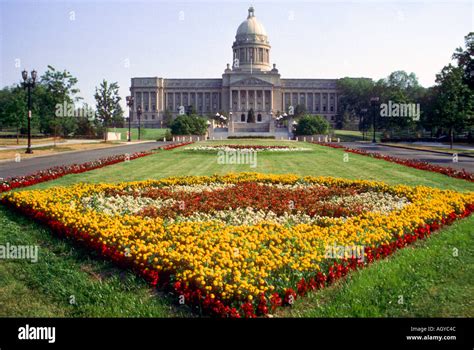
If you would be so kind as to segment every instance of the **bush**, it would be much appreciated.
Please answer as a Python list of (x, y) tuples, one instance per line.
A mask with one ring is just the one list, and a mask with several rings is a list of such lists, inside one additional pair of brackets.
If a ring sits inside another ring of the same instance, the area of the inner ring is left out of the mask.
[(181, 115), (171, 122), (170, 127), (172, 135), (204, 135), (207, 130), (207, 126), (206, 119), (195, 115)]
[(324, 117), (317, 115), (316, 116), (312, 115), (305, 115), (299, 119), (298, 125), (296, 127), (295, 135), (311, 135), (322, 134), (326, 134), (329, 128), (329, 123)]
[[(165, 137), (166, 141), (172, 141), (172, 134), (170, 130), (168, 129), (165, 134)], [(157, 140), (160, 141), (162, 140)]]

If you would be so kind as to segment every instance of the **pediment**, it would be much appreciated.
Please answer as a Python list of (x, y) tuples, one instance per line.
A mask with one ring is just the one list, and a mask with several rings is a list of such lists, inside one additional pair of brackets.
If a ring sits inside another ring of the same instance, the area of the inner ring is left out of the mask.
[(253, 77), (248, 77), (250, 78), (245, 78), (231, 83), (231, 86), (257, 86), (261, 87), (263, 86), (270, 87), (274, 86), (272, 84), (266, 81)]

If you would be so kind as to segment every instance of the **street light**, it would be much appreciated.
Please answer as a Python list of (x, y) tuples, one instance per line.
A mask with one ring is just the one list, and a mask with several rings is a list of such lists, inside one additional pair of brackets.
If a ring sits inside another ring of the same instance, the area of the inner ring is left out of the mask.
[(137, 108), (138, 124), (138, 140), (141, 140), (141, 118), (142, 110), (141, 106), (138, 106)]
[(373, 115), (372, 119), (373, 125), (373, 136), (372, 143), (376, 143), (376, 134), (375, 130), (376, 130), (375, 118), (376, 112), (376, 108), (375, 108), (378, 104), (380, 99), (378, 99), (380, 98), (376, 96), (370, 98), (370, 102), (373, 109)]
[(28, 129), (28, 145), (25, 153), (30, 154), (34, 153), (33, 152), (31, 146), (31, 118), (32, 114), (31, 95), (31, 91), (35, 86), (35, 82), (37, 77), (37, 73), (35, 70), (31, 71), (31, 78), (28, 78), (28, 72), (24, 69), (21, 74), (24, 81), (22, 82), (23, 88), (27, 90), (28, 98), (28, 117), (27, 121), (28, 121), (27, 125)]
[(128, 138), (128, 142), (131, 142), (131, 118), (133, 107), (134, 101), (134, 97), (132, 96), (126, 96), (126, 103), (129, 108), (130, 108), (128, 124), (128, 133), (129, 131)]
[(363, 141), (365, 141), (365, 135), (366, 131), (365, 129), (366, 119), (366, 115), (368, 111), (368, 109), (366, 108), (365, 108), (361, 109), (361, 110), (363, 117), (362, 127)]

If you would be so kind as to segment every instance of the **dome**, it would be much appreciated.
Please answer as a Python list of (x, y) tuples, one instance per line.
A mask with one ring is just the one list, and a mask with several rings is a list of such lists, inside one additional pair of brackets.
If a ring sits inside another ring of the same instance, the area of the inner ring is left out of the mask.
[(257, 20), (254, 14), (254, 8), (250, 7), (248, 11), (248, 16), (246, 20), (241, 23), (237, 30), (237, 34), (236, 35), (237, 37), (249, 35), (252, 35), (267, 36), (264, 26)]

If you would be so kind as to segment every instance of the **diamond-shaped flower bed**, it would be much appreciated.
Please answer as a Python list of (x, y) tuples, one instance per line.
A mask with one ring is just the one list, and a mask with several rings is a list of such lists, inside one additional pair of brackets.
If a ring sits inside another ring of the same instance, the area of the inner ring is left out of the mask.
[(55, 233), (67, 236), (124, 266), (133, 268), (152, 284), (174, 290), (177, 300), (199, 308), (208, 314), (231, 317), (265, 315), (281, 305), (292, 304), (297, 297), (332, 283), (352, 270), (360, 268), (430, 234), (441, 226), (468, 215), (474, 210), (474, 193), (466, 194), (423, 187), (391, 186), (378, 182), (358, 181), (319, 177), (300, 177), (293, 175), (269, 175), (245, 173), (206, 177), (179, 177), (160, 180), (117, 184), (81, 184), (70, 187), (8, 193), (1, 198), (3, 203), (51, 227)]

